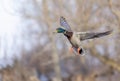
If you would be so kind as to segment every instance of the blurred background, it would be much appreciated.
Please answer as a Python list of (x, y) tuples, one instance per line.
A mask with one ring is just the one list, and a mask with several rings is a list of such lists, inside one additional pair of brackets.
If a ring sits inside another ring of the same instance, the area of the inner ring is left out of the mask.
[[(119, 81), (120, 79), (120, 44), (120, 5), (120, 0), (64, 0), (1, 0), (0, 3), (0, 81)], [(111, 35), (96, 39), (92, 40), (88, 40), (83, 42), (83, 46), (86, 51), (86, 55), (82, 56), (73, 54), (69, 52), (70, 45), (67, 39), (61, 34), (53, 34), (53, 32), (56, 28), (60, 26), (59, 20), (61, 16), (65, 17), (71, 27), (73, 31), (92, 31), (96, 32), (105, 31), (110, 29), (114, 30)]]

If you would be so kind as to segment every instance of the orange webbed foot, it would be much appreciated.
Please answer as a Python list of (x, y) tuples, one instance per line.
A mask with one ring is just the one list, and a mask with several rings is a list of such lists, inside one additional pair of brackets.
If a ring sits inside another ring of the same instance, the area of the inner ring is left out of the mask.
[(79, 47), (77, 50), (78, 54), (84, 55), (84, 53), (83, 49)]
[(77, 50), (77, 53), (80, 54), (81, 47), (80, 49), (80, 46)]

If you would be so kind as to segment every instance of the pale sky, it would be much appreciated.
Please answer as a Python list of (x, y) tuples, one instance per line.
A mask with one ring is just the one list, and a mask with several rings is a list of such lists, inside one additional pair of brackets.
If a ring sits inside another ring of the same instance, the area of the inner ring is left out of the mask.
[[(11, 12), (12, 9), (10, 5), (11, 5), (10, 2), (11, 4), (10, 0), (0, 0), (0, 50), (1, 48), (0, 53), (0, 67), (1, 65), (4, 66), (9, 62), (12, 62), (8, 59), (10, 58), (11, 59), (13, 55), (11, 55), (13, 51), (14, 50), (10, 50), (15, 48), (12, 47), (14, 43), (14, 39), (13, 38), (15, 37), (17, 30), (16, 32), (17, 28), (17, 24), (18, 25), (20, 21), (19, 16), (16, 16), (15, 14), (15, 16), (9, 13), (8, 12)], [(9, 11), (7, 12), (7, 10), (11, 10)]]
[[(12, 64), (13, 58), (17, 57), (17, 59), (20, 58), (22, 50), (25, 50), (23, 51), (28, 52), (36, 46), (38, 45), (38, 43), (40, 40), (35, 37), (36, 36), (32, 37), (31, 37), (32, 35), (28, 32), (41, 32), (41, 31), (40, 27), (36, 25), (34, 21), (29, 21), (29, 25), (31, 25), (31, 27), (27, 26), (27, 24), (25, 24), (25, 21), (21, 21), (21, 18), (17, 11), (16, 13), (14, 10), (14, 6), (16, 8), (21, 6), (16, 5), (17, 3), (13, 6), (13, 2), (11, 1), (14, 1), (14, 3), (19, 0), (0, 0), (0, 50), (1, 48), (0, 53), (0, 68), (8, 64)], [(26, 22), (28, 23), (27, 20)], [(29, 30), (30, 29), (32, 30)]]

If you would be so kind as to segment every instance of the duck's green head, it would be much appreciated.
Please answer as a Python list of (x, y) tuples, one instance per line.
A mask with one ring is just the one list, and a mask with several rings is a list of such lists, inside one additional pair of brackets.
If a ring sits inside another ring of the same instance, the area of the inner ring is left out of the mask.
[(56, 33), (65, 33), (67, 31), (64, 29), (59, 27), (59, 28), (56, 29)]

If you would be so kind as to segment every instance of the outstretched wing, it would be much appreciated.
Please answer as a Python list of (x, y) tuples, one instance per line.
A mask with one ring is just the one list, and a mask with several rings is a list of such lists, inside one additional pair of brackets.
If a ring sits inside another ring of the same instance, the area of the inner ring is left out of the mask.
[(94, 33), (96, 32), (77, 32), (76, 34), (79, 38), (81, 41), (88, 39), (98, 38), (104, 36), (108, 35), (114, 30), (107, 30), (109, 31)]
[(72, 32), (72, 31), (69, 25), (64, 17), (60, 17), (60, 25), (66, 29), (67, 31)]

